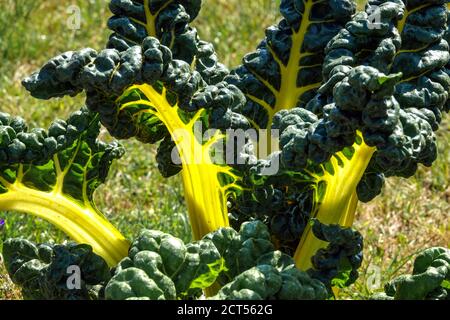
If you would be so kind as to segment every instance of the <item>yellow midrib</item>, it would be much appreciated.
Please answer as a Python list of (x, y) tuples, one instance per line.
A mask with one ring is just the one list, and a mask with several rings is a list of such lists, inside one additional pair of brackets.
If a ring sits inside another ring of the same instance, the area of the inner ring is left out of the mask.
[[(226, 203), (226, 188), (222, 187), (218, 179), (219, 173), (228, 173), (227, 167), (221, 167), (213, 163), (209, 157), (208, 150), (212, 143), (221, 139), (223, 135), (215, 135), (207, 144), (203, 145), (192, 134), (195, 121), (205, 110), (199, 110), (192, 120), (186, 124), (179, 118), (177, 106), (171, 106), (164, 97), (165, 93), (165, 88), (162, 94), (158, 93), (154, 88), (148, 85), (139, 85), (129, 88), (128, 90), (138, 89), (148, 98), (151, 103), (153, 108), (156, 109), (158, 118), (163, 122), (174, 140), (177, 146), (183, 166), (182, 175), (185, 192), (184, 192), (194, 236), (197, 241), (205, 235), (222, 227), (228, 227), (229, 225)], [(189, 133), (189, 137), (180, 137), (176, 134), (179, 132)]]
[(431, 4), (426, 4), (419, 6), (411, 10), (407, 10), (405, 7), (405, 12), (403, 17), (399, 22), (397, 26), (397, 28), (399, 32), (400, 36), (402, 34), (408, 18), (411, 14), (424, 8), (431, 6)]
[[(328, 224), (339, 224), (342, 226), (350, 227), (353, 223), (355, 213), (358, 200), (356, 193), (356, 188), (362, 177), (376, 149), (363, 143), (362, 145), (354, 144), (355, 152), (351, 160), (349, 160), (343, 156), (339, 157), (345, 162), (343, 167), (339, 166), (336, 159), (332, 157), (332, 163), (335, 171), (333, 176), (327, 172), (321, 180), (327, 183), (325, 195), (313, 216), (318, 219), (321, 223)], [(314, 236), (311, 226), (307, 226), (303, 234), (294, 256), (297, 267), (302, 270), (308, 270), (311, 266), (311, 259), (318, 249), (325, 247), (327, 243), (319, 240)]]
[(151, 14), (150, 10), (149, 3), (150, 0), (144, 0), (144, 6), (146, 18), (146, 22), (145, 24), (148, 36), (156, 37), (156, 26), (155, 24), (156, 16)]
[(156, 20), (161, 11), (165, 9), (169, 4), (173, 2), (173, 0), (168, 1), (154, 14), (151, 13), (149, 3), (150, 0), (144, 0), (144, 7), (146, 19), (145, 25), (139, 21), (135, 19), (131, 19), (134, 21), (138, 23), (142, 24), (146, 27), (147, 35), (153, 37), (157, 37), (156, 24)]
[[(430, 4), (425, 4), (408, 11), (406, 8), (403, 18), (398, 22), (397, 28), (401, 36), (403, 32), (407, 22), (407, 20), (411, 14), (418, 11), (428, 7), (433, 6)], [(396, 57), (403, 53), (412, 53), (419, 52), (423, 50), (425, 50), (430, 46), (424, 46), (415, 49), (405, 50), (399, 50), (395, 55)], [(406, 79), (401, 80), (399, 83), (404, 83), (412, 81), (419, 78), (425, 74), (427, 73), (427, 71), (423, 73)]]
[(77, 202), (57, 192), (45, 192), (29, 188), (20, 183), (15, 183), (7, 186), (8, 192), (0, 195), (0, 209), (7, 211), (16, 211), (31, 214), (46, 220), (61, 230), (76, 242), (88, 244), (92, 246), (95, 253), (103, 257), (110, 266), (114, 266), (122, 259), (127, 256), (129, 243), (113, 225), (104, 218), (102, 214), (91, 207), (82, 206)]
[[(57, 193), (62, 193), (64, 182), (66, 176), (70, 170), (81, 147), (81, 143), (78, 143), (74, 152), (72, 156), (69, 160), (67, 165), (66, 165), (64, 170), (62, 170), (59, 159), (58, 154), (53, 157), (54, 166), (55, 166), (56, 175), (57, 181), (56, 179), (55, 189)], [(19, 182), (22, 179), (18, 179)]]
[(202, 164), (196, 164), (192, 165), (184, 165), (182, 173), (183, 182), (185, 193), (185, 197), (195, 240), (199, 240), (209, 233), (223, 227), (229, 227), (228, 215), (226, 203), (226, 194), (222, 192), (222, 189), (216, 177), (218, 173), (214, 165)]
[(295, 107), (299, 98), (304, 91), (299, 89), (297, 86), (297, 79), (300, 66), (300, 62), (302, 55), (302, 48), (306, 34), (311, 23), (310, 16), (313, 5), (313, 0), (306, 1), (301, 23), (298, 31), (294, 32), (292, 36), (292, 44), (290, 52), (288, 64), (286, 66), (280, 62), (281, 74), (281, 84), (280, 89), (276, 96), (276, 103), (274, 109), (274, 113), (284, 109), (290, 109)]

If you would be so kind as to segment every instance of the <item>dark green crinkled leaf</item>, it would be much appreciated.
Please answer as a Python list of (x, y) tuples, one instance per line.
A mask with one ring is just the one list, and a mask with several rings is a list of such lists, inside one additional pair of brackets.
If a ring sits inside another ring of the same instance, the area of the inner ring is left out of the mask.
[(277, 24), (266, 29), (266, 37), (259, 45), (256, 51), (245, 56), (243, 60), (243, 65), (232, 71), (225, 81), (237, 86), (246, 94), (247, 102), (240, 112), (249, 118), (255, 127), (265, 129), (270, 129), (274, 114), (281, 110), (304, 106), (314, 95), (322, 80), (321, 70), (324, 59), (323, 51), (329, 40), (333, 38), (350, 19), (356, 8), (355, 0), (326, 0), (322, 1), (310, 0), (301, 1), (289, 0), (281, 0), (280, 9), (283, 19)]
[(0, 163), (5, 165), (20, 164), (18, 163), (26, 164), (33, 163), (41, 165), (45, 164), (52, 158), (54, 154), (72, 145), (80, 136), (85, 130), (90, 130), (90, 136), (95, 135), (95, 131), (98, 130), (98, 120), (95, 124), (96, 117), (94, 113), (90, 113), (85, 109), (74, 113), (69, 117), (67, 121), (61, 120), (57, 120), (52, 123), (48, 131), (40, 128), (29, 130), (27, 125), (22, 118), (9, 115), (5, 113), (0, 113)]
[[(82, 244), (55, 245), (45, 244), (37, 245), (27, 240), (21, 239), (7, 239), (3, 245), (3, 255), (6, 268), (13, 282), (21, 287), (24, 298), (34, 300), (80, 300), (101, 299), (102, 286), (110, 279), (109, 267), (106, 262), (100, 257), (93, 253), (90, 246)], [(74, 266), (78, 267), (80, 271), (80, 288), (72, 288), (77, 282), (72, 278), (76, 269), (68, 269)]]
[(330, 291), (332, 287), (342, 288), (347, 287), (355, 282), (359, 275), (358, 270), (361, 266), (363, 259), (363, 237), (359, 232), (348, 228), (344, 228), (338, 225), (325, 225), (316, 220), (312, 220), (313, 226), (312, 230), (314, 234), (318, 239), (328, 242), (327, 248), (319, 249), (316, 254), (312, 257), (312, 268), (308, 270), (308, 274), (314, 278), (319, 279), (322, 283), (326, 284)]
[(199, 39), (196, 29), (189, 25), (199, 13), (202, 2), (201, 0), (169, 0), (165, 1), (157, 0), (110, 0), (110, 9), (114, 16), (109, 19), (108, 26), (113, 32), (108, 43), (108, 48), (113, 48), (121, 51), (125, 51), (135, 45), (141, 45), (146, 37), (157, 37), (163, 45), (169, 47), (175, 59), (182, 60), (194, 66), (208, 84), (215, 84), (221, 81), (228, 73), (227, 68), (219, 62), (212, 44)]
[[(384, 297), (398, 300), (450, 300), (450, 288), (449, 284), (450, 278), (450, 249), (441, 247), (434, 247), (423, 251), (422, 253), (418, 255), (414, 263), (413, 271), (411, 275), (402, 275), (394, 279), (385, 285), (385, 293)], [(376, 295), (375, 299), (382, 297), (384, 295)]]
[(270, 235), (266, 227), (261, 222), (249, 222), (242, 224), (239, 233), (231, 229), (221, 229), (216, 232), (210, 233), (204, 237), (212, 241), (224, 259), (225, 269), (219, 281), (223, 284), (228, 282), (239, 274), (251, 268), (256, 265), (256, 261), (263, 255), (275, 251), (274, 247), (270, 240)]
[(275, 250), (269, 239), (270, 235), (264, 224), (258, 221), (244, 223), (239, 233), (230, 228), (223, 228), (209, 234), (200, 241), (185, 245), (178, 238), (156, 231), (145, 230), (133, 243), (128, 257), (121, 261), (115, 270), (115, 274), (106, 287), (106, 299), (144, 299), (159, 300), (183, 298), (195, 298), (201, 296), (201, 289), (205, 289), (217, 282), (225, 286), (211, 299), (325, 299), (328, 295), (326, 287), (318, 280), (312, 278), (306, 273), (296, 269), (292, 257)]
[(112, 161), (121, 157), (124, 152), (123, 148), (116, 143), (107, 144), (97, 140), (100, 128), (98, 116), (84, 108), (79, 111), (72, 113), (67, 121), (57, 120), (52, 123), (48, 130), (36, 129), (29, 131), (21, 118), (12, 117), (4, 113), (0, 113), (0, 177), (4, 182), (0, 181), (0, 194), (8, 191), (8, 183), (18, 182), (29, 188), (46, 192), (61, 188), (62, 193), (86, 205), (93, 202), (93, 193), (106, 178)]
[(211, 298), (218, 300), (271, 300), (275, 299), (280, 300), (321, 300), (326, 299), (328, 295), (326, 287), (318, 280), (311, 277), (305, 272), (296, 269), (292, 258), (278, 251), (274, 251), (261, 257), (257, 262), (256, 266), (245, 271), (238, 275), (222, 288), (217, 295)]
[(157, 231), (144, 230), (134, 241), (131, 246), (128, 257), (121, 261), (115, 272), (114, 276), (106, 287), (106, 298), (114, 300), (145, 298), (153, 300), (173, 300), (179, 298), (191, 298), (201, 296), (201, 290), (211, 286), (215, 282), (217, 277), (223, 269), (223, 261), (220, 254), (212, 242), (208, 240), (202, 240), (198, 242), (185, 245), (181, 240), (170, 235)]
[[(419, 163), (429, 166), (436, 158), (436, 145), (433, 130), (437, 130), (441, 119), (441, 114), (448, 99), (450, 78), (444, 67), (449, 62), (449, 47), (443, 37), (447, 27), (445, 1), (424, 1), (410, 2), (405, 6), (405, 1), (369, 0), (366, 12), (375, 12), (372, 8), (377, 8), (382, 20), (377, 23), (377, 28), (372, 28), (370, 16), (365, 12), (358, 13), (335, 38), (328, 43), (323, 71), (325, 80), (316, 97), (308, 103), (306, 108), (323, 117), (324, 127), (322, 131), (343, 147), (351, 142), (356, 130), (362, 131), (365, 142), (369, 145), (377, 147), (377, 151), (358, 189), (360, 200), (368, 201), (379, 193), (383, 184), (384, 175), (408, 177), (414, 174)], [(354, 81), (361, 82), (361, 75), (352, 80), (352, 75), (360, 65), (369, 65), (389, 77), (376, 76), (386, 88), (376, 95), (369, 95)], [(384, 83), (390, 76), (393, 83), (389, 86)], [(401, 78), (395, 79), (394, 74), (401, 74)]]

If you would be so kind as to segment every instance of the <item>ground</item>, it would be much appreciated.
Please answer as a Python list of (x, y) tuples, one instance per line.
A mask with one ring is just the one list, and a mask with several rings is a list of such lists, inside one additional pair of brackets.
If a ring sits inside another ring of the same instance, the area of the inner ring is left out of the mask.
[[(356, 227), (365, 237), (365, 259), (358, 282), (340, 293), (340, 298), (363, 299), (381, 288), (382, 284), (400, 272), (411, 269), (410, 257), (422, 248), (432, 246), (450, 246), (449, 222), (450, 202), (449, 172), (450, 160), (450, 122), (447, 116), (439, 135), (439, 158), (432, 169), (421, 167), (414, 178), (408, 180), (395, 178), (389, 180), (382, 195), (369, 204), (359, 204)], [(105, 1), (95, 0), (2, 0), (0, 15), (0, 111), (22, 116), (34, 126), (46, 126), (56, 117), (64, 117), (81, 106), (83, 98), (67, 98), (46, 102), (32, 99), (20, 85), (21, 79), (37, 68), (49, 58), (68, 49), (77, 49), (88, 46), (98, 49), (103, 47), (108, 35), (105, 25), (110, 14)], [(124, 142), (128, 154), (113, 167), (108, 183), (96, 193), (97, 205), (126, 236), (131, 237), (143, 228), (153, 228), (172, 233), (185, 240), (190, 240), (190, 231), (179, 177), (164, 180), (157, 171), (153, 147), (146, 147), (136, 142)], [(279, 0), (205, 0), (205, 5), (196, 24), (202, 37), (214, 43), (222, 62), (231, 67), (238, 65), (243, 55), (253, 50), (264, 35), (264, 28), (274, 23), (279, 17), (277, 10)], [(7, 227), (0, 235), (0, 251), (1, 239), (20, 236), (39, 242), (64, 240), (65, 236), (43, 221), (21, 214), (0, 212), (0, 218), (7, 220)], [(20, 299), (20, 292), (9, 280), (0, 261), (0, 299)], [(75, 31), (68, 27), (75, 21), (70, 19), (76, 4), (81, 10), (81, 28)]]

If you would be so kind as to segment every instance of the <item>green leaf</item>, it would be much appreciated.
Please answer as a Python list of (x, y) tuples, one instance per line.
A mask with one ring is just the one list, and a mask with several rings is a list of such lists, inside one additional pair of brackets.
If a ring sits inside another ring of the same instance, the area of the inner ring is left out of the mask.
[(105, 181), (112, 161), (122, 156), (124, 150), (116, 143), (107, 144), (97, 140), (100, 128), (98, 116), (83, 109), (72, 114), (67, 121), (57, 120), (52, 124), (47, 132), (40, 129), (28, 132), (25, 125), (17, 126), (22, 120), (3, 114), (1, 115), (0, 132), (9, 132), (10, 140), (5, 140), (0, 149), (0, 154), (4, 155), (0, 163), (0, 210), (25, 212), (47, 220), (63, 231), (75, 241), (92, 245), (95, 252), (105, 258), (112, 266), (125, 256), (128, 249), (128, 242), (106, 219), (96, 208), (93, 202), (93, 195), (98, 186)]
[(392, 297), (396, 300), (446, 300), (449, 298), (449, 285), (448, 280), (450, 276), (450, 250), (442, 247), (428, 248), (418, 255), (414, 263), (413, 275), (402, 275), (394, 279), (385, 285), (385, 289), (386, 295)]
[(170, 49), (175, 59), (185, 61), (201, 74), (202, 78), (209, 84), (215, 84), (221, 81), (228, 72), (227, 68), (219, 62), (213, 46), (211, 43), (200, 40), (196, 29), (189, 24), (197, 17), (203, 0), (169, 0), (165, 1), (157, 0), (110, 0), (110, 9), (114, 15), (108, 20), (108, 26), (113, 32), (106, 47), (116, 49), (120, 51), (125, 51), (135, 45), (141, 45), (146, 37), (155, 37), (164, 45)]
[[(27, 240), (21, 239), (9, 239), (4, 243), (3, 254), (6, 268), (13, 282), (21, 287), (24, 298), (34, 300), (78, 300), (101, 299), (100, 289), (111, 277), (107, 263), (100, 257), (93, 253), (92, 247), (82, 244), (53, 245), (45, 244), (37, 245)], [(75, 266), (80, 272), (79, 287), (71, 288), (67, 285), (72, 283), (70, 278), (75, 270), (70, 270)]]
[(141, 298), (173, 300), (179, 298), (190, 298), (199, 296), (202, 289), (210, 287), (224, 268), (223, 260), (216, 248), (210, 240), (204, 240), (186, 245), (179, 239), (167, 234), (156, 231), (144, 230), (132, 243), (129, 253), (129, 258), (125, 258), (116, 269), (115, 274), (106, 287), (105, 291), (107, 299), (130, 299)]
[(322, 81), (322, 64), (324, 60), (323, 51), (327, 44), (344, 26), (356, 9), (356, 3), (352, 0), (335, 1), (331, 0), (320, 1), (312, 0), (299, 1), (289, 0), (281, 1), (280, 8), (283, 19), (277, 24), (266, 29), (266, 37), (258, 47), (257, 51), (246, 55), (243, 60), (243, 65), (232, 71), (225, 81), (237, 86), (246, 94), (247, 102), (242, 111), (256, 128), (270, 129), (274, 114), (281, 110), (304, 106), (314, 95)]
[(202, 293), (200, 289), (209, 289), (205, 292), (210, 294), (219, 288), (219, 283), (225, 286), (210, 299), (249, 299), (253, 300), (270, 299), (325, 299), (328, 294), (325, 286), (318, 280), (311, 278), (307, 273), (296, 269), (292, 258), (275, 250), (270, 242), (267, 228), (258, 220), (243, 225), (239, 233), (230, 228), (223, 228), (209, 234), (201, 240), (185, 245), (178, 239), (172, 236), (158, 231), (144, 230), (133, 242), (128, 257), (122, 260), (116, 268), (114, 276), (105, 288), (106, 298), (111, 300), (130, 299), (189, 299), (198, 298)]
[(450, 281), (446, 280), (444, 280), (441, 285), (442, 287), (446, 289), (450, 289)]
[(327, 247), (318, 250), (311, 259), (312, 267), (307, 272), (314, 278), (318, 279), (328, 287), (330, 294), (332, 294), (331, 287), (341, 288), (348, 287), (356, 281), (359, 275), (358, 270), (361, 266), (363, 258), (363, 239), (361, 234), (357, 231), (337, 225), (328, 225), (322, 224), (318, 219), (312, 219), (312, 230), (316, 238), (327, 243)]

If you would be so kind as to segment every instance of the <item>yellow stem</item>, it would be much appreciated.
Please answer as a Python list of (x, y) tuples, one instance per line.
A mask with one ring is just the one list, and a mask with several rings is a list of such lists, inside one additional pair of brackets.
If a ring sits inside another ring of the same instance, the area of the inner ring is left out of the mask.
[[(228, 174), (228, 169), (217, 165), (213, 163), (209, 155), (209, 151), (213, 143), (218, 141), (224, 136), (216, 135), (203, 145), (194, 135), (195, 120), (185, 124), (180, 118), (178, 114), (178, 107), (169, 104), (165, 96), (165, 90), (161, 93), (157, 92), (154, 88), (148, 85), (133, 86), (128, 90), (138, 89), (147, 97), (155, 110), (158, 117), (166, 126), (177, 146), (183, 168), (182, 173), (184, 192), (189, 214), (193, 235), (195, 240), (200, 240), (203, 236), (220, 228), (229, 226), (228, 215), (226, 203), (226, 193), (227, 187), (221, 186), (218, 177), (220, 173)], [(199, 118), (203, 111), (201, 109), (193, 119)]]
[(217, 171), (214, 165), (202, 164), (191, 164), (189, 165), (183, 165), (183, 169), (182, 174), (185, 197), (195, 240), (199, 240), (209, 233), (224, 227), (228, 227), (229, 225), (226, 203), (226, 199), (217, 180)]
[(128, 254), (129, 243), (117, 229), (97, 210), (89, 206), (83, 205), (59, 193), (51, 192), (43, 192), (29, 188), (19, 183), (8, 185), (8, 192), (0, 195), (0, 209), (6, 211), (15, 211), (31, 214), (48, 221), (64, 232), (76, 242), (90, 244), (93, 248), (94, 252), (104, 258), (108, 265), (114, 266)]
[[(354, 144), (355, 152), (351, 160), (345, 159), (343, 167), (333, 163), (335, 171), (334, 175), (327, 175), (323, 178), (327, 184), (326, 191), (323, 201), (319, 205), (316, 212), (313, 216), (318, 219), (321, 223), (328, 224), (339, 224), (343, 226), (349, 227), (353, 224), (358, 200), (356, 192), (356, 188), (362, 177), (376, 149), (363, 144), (361, 145)], [(325, 247), (327, 243), (315, 238), (310, 225), (305, 230), (296, 251), (294, 257), (297, 267), (302, 270), (308, 270), (311, 266), (311, 259), (318, 249)]]
[(400, 35), (402, 34), (407, 22), (407, 20), (413, 13), (423, 9), (431, 6), (430, 2), (425, 4), (421, 5), (411, 10), (405, 10), (404, 16), (403, 17), (398, 23), (397, 28)]
[[(313, 0), (306, 0), (304, 3), (304, 11), (302, 14), (302, 18), (299, 29), (294, 32), (292, 36), (292, 42), (289, 59), (287, 66), (280, 64), (282, 81), (280, 89), (276, 94), (276, 104), (272, 115), (280, 110), (293, 108), (297, 105), (298, 99), (304, 92), (320, 86), (320, 83), (311, 85), (311, 86), (299, 88), (297, 86), (297, 80), (302, 53), (302, 48), (308, 29), (311, 24), (311, 14), (313, 10), (314, 2)], [(269, 125), (272, 123), (270, 120)]]

